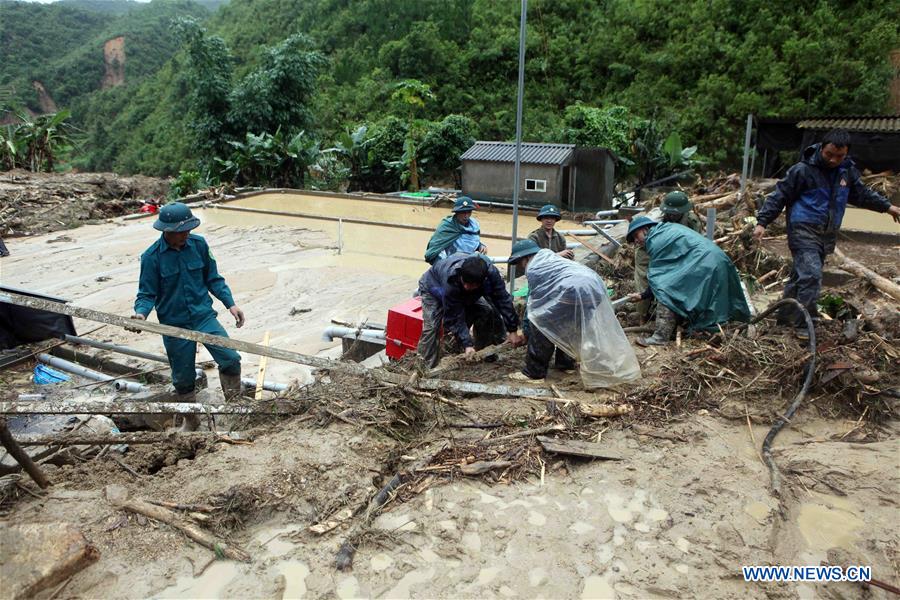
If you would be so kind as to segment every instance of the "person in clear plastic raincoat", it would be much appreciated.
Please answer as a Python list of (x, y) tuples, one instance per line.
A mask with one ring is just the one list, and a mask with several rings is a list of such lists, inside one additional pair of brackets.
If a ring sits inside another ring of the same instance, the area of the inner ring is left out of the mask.
[(527, 316), (529, 323), (526, 363), (521, 373), (512, 374), (511, 378), (518, 380), (544, 379), (555, 346), (578, 361), (581, 379), (587, 389), (611, 387), (640, 378), (641, 372), (635, 353), (615, 315), (603, 281), (596, 272), (576, 262), (562, 257), (547, 249), (540, 250), (532, 240), (522, 240), (514, 245), (509, 262), (516, 265), (517, 272), (525, 272), (529, 287), (527, 306)]

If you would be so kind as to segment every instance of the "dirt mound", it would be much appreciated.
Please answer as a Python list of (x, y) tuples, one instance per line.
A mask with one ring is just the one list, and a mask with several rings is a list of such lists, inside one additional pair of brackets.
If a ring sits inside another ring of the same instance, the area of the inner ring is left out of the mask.
[(136, 212), (144, 202), (163, 202), (169, 189), (169, 180), (140, 176), (123, 177), (110, 173), (34, 173), (22, 170), (12, 170), (0, 174), (0, 236), (7, 238), (44, 233), (71, 228), (89, 222)]

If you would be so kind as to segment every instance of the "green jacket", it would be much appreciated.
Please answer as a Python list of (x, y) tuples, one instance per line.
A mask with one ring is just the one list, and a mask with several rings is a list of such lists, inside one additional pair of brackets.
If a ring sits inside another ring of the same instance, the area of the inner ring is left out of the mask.
[(548, 249), (556, 253), (566, 250), (567, 244), (564, 236), (554, 229), (552, 235), (549, 239), (541, 226), (530, 233), (528, 239), (532, 240), (542, 249)]
[(147, 316), (155, 308), (160, 323), (177, 326), (188, 326), (199, 323), (216, 315), (210, 293), (216, 297), (229, 309), (235, 305), (230, 289), (222, 276), (218, 273), (216, 262), (204, 238), (191, 233), (181, 251), (171, 248), (162, 236), (141, 255), (141, 265), (138, 291), (134, 307), (135, 313)]

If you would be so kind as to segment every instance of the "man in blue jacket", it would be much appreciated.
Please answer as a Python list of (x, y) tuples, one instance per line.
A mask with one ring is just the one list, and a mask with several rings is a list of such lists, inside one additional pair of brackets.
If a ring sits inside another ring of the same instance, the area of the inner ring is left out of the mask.
[[(784, 290), (784, 298), (796, 298), (814, 318), (817, 314), (816, 303), (820, 292), (823, 266), (826, 256), (834, 251), (836, 239), (847, 204), (889, 214), (900, 223), (900, 207), (892, 206), (888, 200), (862, 183), (859, 172), (849, 157), (850, 135), (845, 129), (835, 129), (826, 134), (821, 143), (808, 147), (803, 153), (801, 162), (794, 165), (767, 198), (757, 215), (757, 225), (753, 233), (755, 240), (761, 240), (767, 227), (786, 209), (788, 245), (793, 257), (793, 268), (790, 279)], [(779, 323), (797, 328), (799, 337), (806, 337), (801, 315), (794, 309), (785, 309), (779, 316)]]
[[(455, 253), (435, 264), (420, 278), (418, 292), (422, 302), (423, 314), (423, 329), (417, 351), (430, 369), (438, 365), (440, 358), (440, 337), (442, 325), (445, 333), (454, 334), (467, 356), (479, 349), (496, 342), (494, 325), (498, 311), (508, 334), (506, 339), (516, 347), (524, 342), (523, 336), (517, 333), (519, 320), (512, 303), (512, 299), (499, 272), (486, 256), (479, 254)], [(469, 327), (474, 325), (475, 340), (469, 332)]]
[[(224, 279), (218, 272), (215, 259), (204, 237), (188, 233), (201, 223), (183, 203), (172, 203), (161, 208), (154, 228), (164, 233), (142, 254), (139, 286), (132, 318), (145, 320), (155, 307), (159, 323), (226, 337), (227, 333), (217, 319), (210, 294), (218, 298), (235, 318), (237, 327), (242, 327), (245, 321), (243, 311), (235, 304), (230, 290)], [(170, 364), (173, 384), (181, 402), (193, 402), (195, 393), (195, 364), (196, 342), (164, 336), (163, 341)], [(219, 375), (226, 402), (240, 395), (240, 356), (236, 351), (212, 345), (205, 345), (219, 367)], [(185, 415), (183, 429), (194, 431), (200, 422), (195, 415)]]

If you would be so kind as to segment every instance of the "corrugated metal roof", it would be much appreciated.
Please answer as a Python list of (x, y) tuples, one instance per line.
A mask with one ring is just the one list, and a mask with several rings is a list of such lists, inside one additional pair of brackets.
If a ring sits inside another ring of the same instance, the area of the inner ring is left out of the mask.
[(850, 131), (863, 132), (872, 132), (895, 133), (900, 132), (900, 115), (892, 116), (858, 116), (836, 117), (814, 118), (801, 120), (796, 126), (801, 129), (822, 129), (843, 128)]
[[(571, 159), (575, 148), (574, 144), (522, 143), (521, 162), (527, 164), (545, 164), (566, 165)], [(515, 142), (498, 142), (478, 141), (461, 156), (461, 160), (500, 162), (515, 162)]]

